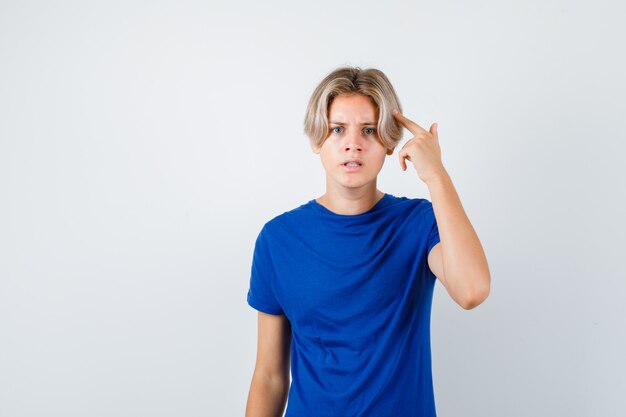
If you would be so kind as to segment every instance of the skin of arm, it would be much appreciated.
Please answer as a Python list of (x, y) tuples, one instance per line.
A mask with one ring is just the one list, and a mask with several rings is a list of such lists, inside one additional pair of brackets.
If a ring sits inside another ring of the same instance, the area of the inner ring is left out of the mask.
[(428, 258), (429, 267), (445, 287), (450, 296), (463, 308), (469, 310), (482, 303), (489, 296), (491, 279), (486, 257), (478, 237), (465, 212), (451, 179), (442, 163), (437, 123), (433, 123), (428, 131), (423, 128), (397, 111), (393, 111), (395, 118), (414, 135), (398, 152), (401, 168), (406, 171), (406, 160), (412, 162), (420, 179), (427, 184), (431, 196), (433, 209), (439, 230), (440, 242), (431, 249)]
[(258, 337), (256, 363), (247, 400), (245, 417), (279, 417), (283, 415), (288, 396), (290, 381), (290, 362), (291, 328), (290, 322), (284, 314), (278, 315), (269, 314), (258, 311)]
[(442, 283), (451, 297), (462, 307), (467, 310), (471, 309), (479, 305), (488, 297), (490, 290), (490, 273), (486, 257), (478, 237), (463, 208), (460, 199), (448, 174), (444, 169), (439, 175), (434, 177), (427, 182), (438, 227), (440, 238), (440, 243), (434, 246), (428, 256), (429, 267)]

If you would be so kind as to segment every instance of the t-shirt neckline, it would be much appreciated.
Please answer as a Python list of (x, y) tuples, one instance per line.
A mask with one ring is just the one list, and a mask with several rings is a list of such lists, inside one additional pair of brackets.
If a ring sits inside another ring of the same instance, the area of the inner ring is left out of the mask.
[(332, 211), (322, 205), (314, 199), (311, 200), (311, 204), (319, 210), (325, 213), (333, 216), (339, 218), (355, 218), (366, 215), (378, 210), (390, 197), (390, 194), (384, 193), (383, 197), (382, 197), (367, 211), (362, 213), (350, 215), (351, 214), (339, 214)]

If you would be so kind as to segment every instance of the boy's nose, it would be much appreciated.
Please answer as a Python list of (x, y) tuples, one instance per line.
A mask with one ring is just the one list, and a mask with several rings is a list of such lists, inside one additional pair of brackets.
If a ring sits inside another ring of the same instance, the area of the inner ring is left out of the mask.
[(346, 150), (362, 150), (362, 139), (357, 135), (350, 135), (348, 139), (346, 144), (345, 147)]

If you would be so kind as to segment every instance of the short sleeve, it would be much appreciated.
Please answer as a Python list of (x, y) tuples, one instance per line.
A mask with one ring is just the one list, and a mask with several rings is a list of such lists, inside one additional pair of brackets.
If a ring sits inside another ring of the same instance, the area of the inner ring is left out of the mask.
[(276, 298), (273, 289), (273, 284), (275, 277), (275, 273), (269, 249), (270, 240), (268, 238), (266, 225), (264, 226), (257, 238), (255, 244), (252, 262), (249, 289), (247, 295), (247, 303), (255, 309), (265, 313), (277, 315), (284, 314), (283, 310)]
[(429, 232), (428, 241), (428, 254), (431, 250), (438, 242), (439, 244), (440, 240), (437, 223), (432, 206), (432, 203), (429, 203), (429, 207), (428, 211), (429, 217), (431, 217), (432, 226)]

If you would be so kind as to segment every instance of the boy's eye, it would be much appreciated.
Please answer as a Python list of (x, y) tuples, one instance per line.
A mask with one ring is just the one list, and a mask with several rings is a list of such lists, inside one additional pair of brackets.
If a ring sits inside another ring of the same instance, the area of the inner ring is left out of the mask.
[[(364, 128), (364, 130), (368, 135), (372, 135), (377, 131), (373, 128)], [(334, 133), (340, 133), (340, 131), (335, 130), (338, 129), (344, 129), (341, 127), (335, 127), (331, 129)]]

